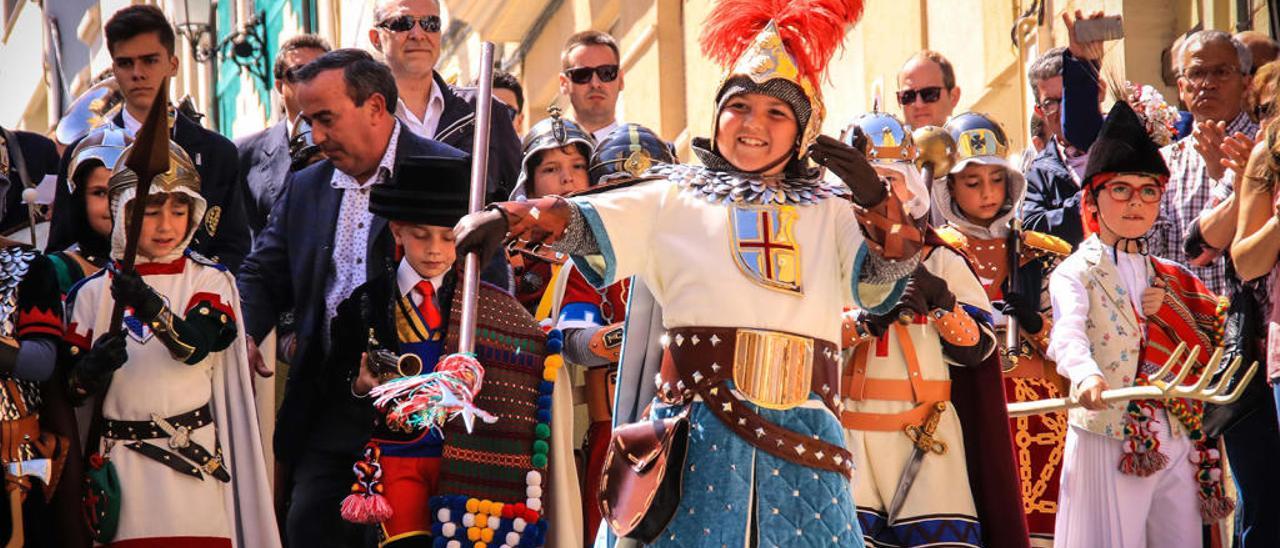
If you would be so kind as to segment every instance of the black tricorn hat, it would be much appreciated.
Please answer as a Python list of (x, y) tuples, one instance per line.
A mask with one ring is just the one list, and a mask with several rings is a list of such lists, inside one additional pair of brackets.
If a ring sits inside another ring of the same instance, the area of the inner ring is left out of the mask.
[(1142, 121), (1127, 103), (1118, 100), (1110, 110), (1095, 140), (1089, 149), (1089, 157), (1083, 180), (1083, 187), (1088, 189), (1097, 175), (1107, 173), (1139, 173), (1153, 175), (1167, 180), (1170, 172), (1157, 145), (1150, 137)]
[(391, 180), (374, 186), (370, 194), (369, 211), (388, 220), (419, 224), (452, 227), (469, 212), (470, 178), (471, 157), (437, 157), (418, 156), (404, 158), (397, 161)]

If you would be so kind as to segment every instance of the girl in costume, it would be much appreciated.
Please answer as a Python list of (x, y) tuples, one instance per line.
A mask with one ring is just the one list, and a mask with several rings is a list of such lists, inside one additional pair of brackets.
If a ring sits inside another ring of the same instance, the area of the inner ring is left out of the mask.
[[(696, 139), (692, 146), (704, 164), (659, 166), (647, 172), (656, 179), (570, 200), (556, 196), (498, 204), (463, 219), (457, 228), (460, 250), (492, 249), (508, 239), (547, 243), (570, 255), (587, 280), (600, 289), (633, 275), (652, 290), (666, 333), (664, 367), (640, 374), (659, 383), (646, 416), (618, 416), (606, 465), (609, 479), (624, 477), (629, 466), (610, 467), (611, 459), (626, 463), (640, 447), (626, 442), (626, 436), (648, 436), (660, 446), (671, 437), (653, 440), (654, 424), (688, 424), (687, 454), (665, 471), (682, 475), (675, 501), (645, 508), (646, 493), (606, 481), (601, 485), (602, 511), (612, 532), (656, 546), (863, 546), (848, 485), (853, 466), (836, 414), (841, 310), (857, 297), (888, 310), (897, 307), (908, 274), (916, 268), (922, 236), (860, 152), (818, 132), (824, 112), (819, 90), (822, 72), (849, 25), (860, 17), (862, 3), (854, 1), (720, 1), (710, 14), (703, 38), (703, 51), (730, 68), (717, 93), (713, 139)], [(827, 184), (807, 160), (810, 156), (840, 179)], [(645, 521), (645, 516), (671, 511), (670, 520)], [(620, 385), (618, 403), (635, 401)], [(644, 393), (638, 382), (625, 390)]]
[[(925, 228), (924, 268), (913, 275), (911, 284), (926, 295), (927, 315), (910, 315), (910, 326), (897, 316), (856, 311), (848, 317), (854, 351), (842, 384), (845, 408), (840, 416), (858, 465), (853, 489), (866, 542), (873, 546), (1020, 546), (1025, 540), (1025, 529), (1005, 526), (1007, 514), (1018, 509), (1016, 490), (1003, 483), (992, 483), (990, 477), (1013, 478), (1012, 462), (991, 455), (1012, 454), (1005, 415), (999, 406), (980, 408), (970, 404), (1001, 388), (994, 353), (996, 346), (987, 294), (961, 252)], [(877, 172), (887, 179), (919, 226), (924, 227), (930, 206), (922, 175), (915, 165), (916, 149), (909, 131), (892, 115), (872, 112), (856, 119), (849, 135), (852, 145), (867, 151)], [(913, 470), (913, 454), (920, 444), (931, 448)], [(1005, 495), (1003, 504), (992, 504), (995, 498), (975, 499), (974, 492)]]
[(107, 189), (111, 171), (120, 155), (133, 140), (124, 130), (108, 124), (93, 131), (79, 143), (71, 154), (71, 160), (68, 166), (69, 202), (56, 205), (70, 211), (67, 223), (72, 225), (76, 241), (71, 247), (50, 254), (61, 290), (65, 295), (75, 283), (103, 267), (107, 262), (110, 250), (109, 238), (112, 225)]
[(1070, 394), (1084, 406), (1069, 411), (1058, 514), (1055, 529), (1055, 545), (1072, 548), (1106, 546), (1122, 548), (1200, 546), (1202, 523), (1223, 519), (1233, 507), (1223, 494), (1220, 450), (1201, 435), (1202, 403), (1194, 400), (1137, 400), (1110, 406), (1099, 399), (1103, 390), (1149, 383), (1147, 376), (1160, 368), (1180, 341), (1199, 349), (1199, 357), (1186, 382), (1197, 380), (1219, 341), (1223, 303), (1183, 266), (1146, 254), (1145, 236), (1154, 224), (1169, 170), (1139, 118), (1125, 102), (1116, 102), (1091, 148), (1082, 188), (1086, 230), (1094, 233), (1050, 275), (1054, 321), (1047, 355), (1070, 382)]
[[(156, 144), (167, 148), (170, 170), (156, 177), (145, 200), (135, 200), (137, 176), (124, 163), (128, 150), (115, 165), (108, 189), (112, 214), (111, 257), (118, 261), (123, 255), (127, 228), (126, 215), (134, 206), (147, 208), (139, 236), (137, 264), (134, 270), (105, 269), (85, 279), (69, 294), (66, 336), (76, 360), (70, 382), (74, 395), (101, 397), (101, 437), (93, 448), (89, 475), (110, 476), (119, 490), (90, 492), (98, 542), (108, 545), (179, 543), (189, 546), (279, 546), (241, 330), (239, 302), (234, 280), (226, 269), (189, 251), (187, 247), (206, 209), (195, 167), (179, 145), (160, 138)], [(107, 333), (116, 298), (127, 305), (122, 330)]]
[[(948, 176), (934, 182), (934, 197), (939, 203), (950, 205), (939, 210), (948, 223), (937, 234), (968, 257), (989, 299), (995, 304), (993, 315), (1004, 378), (1004, 391), (1010, 403), (1063, 397), (1066, 383), (1044, 356), (1052, 323), (1048, 290), (1048, 272), (1072, 250), (1064, 240), (1043, 233), (1021, 230), (1013, 221), (1027, 187), (1024, 177), (1006, 161), (1007, 139), (999, 124), (985, 115), (971, 112), (952, 117), (945, 126), (957, 144), (957, 159)], [(1051, 545), (1057, 504), (1062, 448), (1066, 432), (1066, 413), (1058, 412), (1009, 419), (1017, 456), (1017, 476), (1021, 481), (1021, 503), (1034, 547)], [(1015, 349), (1006, 348), (1009, 318), (1015, 318), (1020, 342)], [(1012, 266), (1011, 244), (1017, 248), (1017, 264)]]

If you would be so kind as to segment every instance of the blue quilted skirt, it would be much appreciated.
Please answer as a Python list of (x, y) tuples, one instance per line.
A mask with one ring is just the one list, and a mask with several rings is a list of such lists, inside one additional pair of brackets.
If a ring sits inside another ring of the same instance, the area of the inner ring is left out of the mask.
[[(694, 402), (690, 414), (690, 441), (684, 468), (681, 502), (669, 526), (652, 545), (662, 547), (723, 547), (863, 547), (862, 535), (857, 519), (848, 478), (840, 474), (797, 465), (758, 450), (732, 432), (700, 402)], [(778, 426), (843, 447), (844, 439), (840, 424), (816, 396), (805, 406), (782, 411), (751, 407), (761, 416)], [(657, 419), (677, 415), (682, 408), (665, 406), (655, 400), (652, 412)]]

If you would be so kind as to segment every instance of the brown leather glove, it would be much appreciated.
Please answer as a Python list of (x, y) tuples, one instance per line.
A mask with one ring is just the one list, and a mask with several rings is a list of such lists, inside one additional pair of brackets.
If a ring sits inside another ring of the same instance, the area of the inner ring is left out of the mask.
[(482, 265), (496, 255), (507, 236), (508, 226), (506, 217), (499, 209), (487, 209), (463, 216), (454, 227), (455, 245), (459, 257), (464, 257), (468, 253), (478, 253)]
[(904, 321), (916, 316), (926, 316), (931, 310), (940, 309), (951, 312), (956, 306), (956, 298), (948, 288), (946, 281), (934, 275), (926, 269), (924, 265), (919, 265), (913, 272), (907, 286), (897, 304), (888, 312), (882, 315), (867, 315), (864, 320), (869, 331), (876, 336), (883, 334), (894, 321)]
[(940, 309), (946, 311), (952, 311), (956, 305), (956, 297), (949, 289), (946, 281), (930, 272), (924, 265), (919, 265), (912, 274), (907, 291), (912, 293), (912, 289), (920, 293), (928, 307), (927, 310)]
[(839, 177), (851, 191), (854, 203), (867, 208), (872, 207), (882, 202), (888, 193), (888, 186), (879, 176), (867, 160), (862, 152), (835, 139), (825, 135), (819, 135), (816, 140), (810, 147), (810, 157), (817, 163), (827, 168)]
[(565, 198), (553, 195), (525, 201), (502, 202), (494, 204), (489, 208), (496, 208), (503, 212), (508, 223), (509, 239), (524, 241), (534, 245), (553, 243), (562, 236), (569, 223), (573, 207)]

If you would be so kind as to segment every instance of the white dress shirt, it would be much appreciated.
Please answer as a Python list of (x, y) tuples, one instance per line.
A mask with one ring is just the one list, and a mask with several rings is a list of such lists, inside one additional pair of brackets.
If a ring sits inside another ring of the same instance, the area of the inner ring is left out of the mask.
[(122, 109), (122, 117), (124, 124), (124, 129), (129, 136), (134, 137), (141, 126), (141, 122), (136, 119), (129, 113), (128, 109)]
[[(424, 279), (430, 281), (437, 296), (445, 273), (429, 278), (425, 278), (413, 269), (407, 258), (402, 258), (397, 268), (397, 285), (401, 295), (408, 297), (415, 308), (420, 307), (425, 296), (416, 289), (418, 283)], [(438, 298), (436, 300), (437, 308), (441, 308)]]
[(384, 182), (394, 169), (396, 150), (401, 127), (397, 122), (375, 175), (362, 185), (352, 176), (335, 168), (331, 183), (333, 187), (342, 190), (342, 199), (333, 239), (331, 272), (326, 282), (325, 301), (325, 325), (323, 333), (327, 347), (329, 339), (329, 325), (340, 303), (348, 297), (354, 289), (365, 283), (367, 270), (366, 260), (371, 227), (374, 216), (369, 210), (369, 192), (372, 186)]
[(445, 106), (442, 92), (440, 90), (440, 83), (433, 81), (432, 87), (426, 110), (422, 118), (416, 117), (407, 107), (402, 98), (398, 99), (396, 115), (415, 135), (433, 140), (439, 127), (439, 123)]
[(605, 138), (620, 125), (620, 122), (615, 118), (613, 122), (593, 132), (592, 133), (596, 143), (600, 142)]

